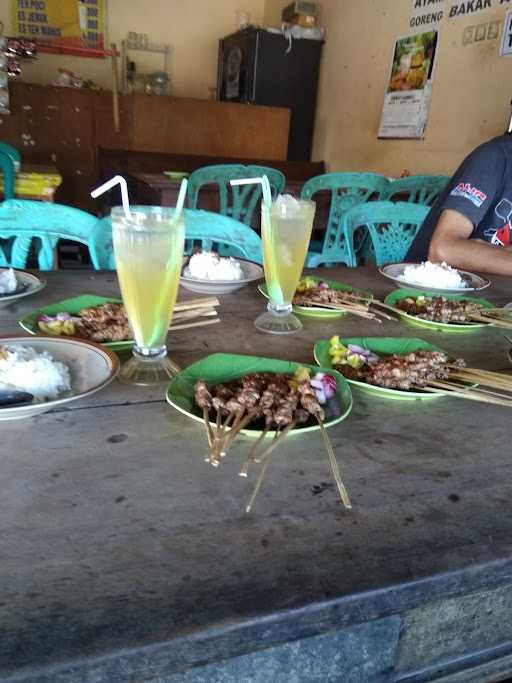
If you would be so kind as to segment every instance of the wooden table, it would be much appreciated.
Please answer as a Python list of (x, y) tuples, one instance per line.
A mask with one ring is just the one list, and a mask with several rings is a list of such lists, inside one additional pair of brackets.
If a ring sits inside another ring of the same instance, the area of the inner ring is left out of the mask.
[[(236, 476), (245, 447), (242, 442), (217, 470), (204, 463), (204, 435), (201, 426), (170, 408), (162, 399), (163, 390), (128, 388), (115, 383), (101, 393), (31, 420), (1, 424), (0, 528), (0, 680), (35, 683), (149, 681), (162, 683), (302, 681), (435, 681), (456, 682), (503, 680), (512, 670), (512, 504), (511, 413), (505, 408), (450, 399), (409, 403), (379, 399), (354, 392), (355, 406), (348, 419), (330, 431), (354, 505), (353, 512), (343, 510), (332, 484), (328, 462), (318, 432), (288, 440), (276, 454), (252, 515), (242, 512), (253, 483)], [(479, 367), (510, 370), (503, 333), (492, 329), (467, 334), (438, 334), (388, 321), (381, 325), (348, 317), (335, 322), (305, 320), (304, 332), (285, 339), (256, 332), (252, 324), (264, 303), (253, 287), (222, 298), (220, 325), (174, 333), (169, 341), (173, 359), (184, 365), (215, 351), (250, 353), (311, 362), (313, 341), (332, 334), (422, 336)], [(37, 306), (80, 293), (117, 294), (114, 274), (61, 271), (47, 274), (48, 288), (13, 308), (0, 310), (0, 333), (20, 334), (16, 320)], [(383, 296), (393, 287), (370, 269), (339, 270), (323, 273)], [(496, 277), (487, 297), (500, 305), (512, 299), (511, 281)]]

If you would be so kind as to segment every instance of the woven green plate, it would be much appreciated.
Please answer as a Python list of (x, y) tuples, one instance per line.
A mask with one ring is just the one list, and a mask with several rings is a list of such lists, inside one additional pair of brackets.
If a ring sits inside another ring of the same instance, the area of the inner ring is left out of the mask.
[[(346, 315), (346, 312), (333, 309), (318, 307), (298, 306), (294, 305), (293, 308), (294, 313), (306, 316), (318, 318), (338, 318)], [(351, 285), (314, 276), (309, 276), (308, 277), (316, 282), (325, 282), (333, 289), (339, 291), (353, 292), (361, 296), (370, 299), (374, 298), (371, 292), (366, 291), (355, 288)], [(268, 292), (266, 284), (261, 284), (258, 288), (261, 294), (268, 299)]]
[[(37, 319), (43, 315), (54, 315), (65, 312), (71, 315), (77, 315), (82, 308), (95, 306), (106, 303), (122, 303), (121, 299), (103, 297), (92, 295), (84, 295), (60, 301), (35, 311), (29, 314), (22, 319), (18, 321), (22, 328), (32, 335), (41, 335), (37, 325)], [(120, 351), (132, 348), (134, 342), (130, 340), (126, 341), (105, 342), (103, 345), (116, 351)]]
[[(419, 350), (438, 351), (445, 351), (421, 339), (413, 338), (371, 337), (369, 338), (340, 338), (340, 342), (346, 346), (352, 344), (360, 346), (371, 351), (380, 356), (396, 354), (403, 355)], [(431, 393), (416, 391), (409, 391), (386, 388), (368, 384), (364, 382), (347, 379), (348, 382), (364, 392), (380, 397), (401, 400), (430, 400), (444, 397), (443, 393)], [(319, 340), (314, 347), (314, 356), (317, 364), (332, 371), (331, 359), (329, 354), (330, 344), (329, 340)]]
[[(396, 308), (397, 313), (401, 319), (405, 320), (414, 326), (442, 331), (455, 332), (469, 332), (481, 329), (486, 327), (491, 323), (481, 323), (477, 322), (469, 323), (443, 323), (421, 319)], [(424, 297), (442, 296), (448, 300), (452, 300), (459, 301), (464, 300), (475, 303), (479, 303), (486, 308), (492, 308), (494, 305), (485, 299), (462, 295), (448, 294), (439, 294), (439, 292), (412, 290), (414, 289), (399, 289), (393, 291), (385, 298), (384, 303), (394, 307), (399, 300), (410, 297), (426, 296)]]
[[(168, 388), (166, 396), (168, 403), (182, 413), (199, 422), (203, 422), (202, 411), (195, 405), (194, 396), (194, 385), (198, 379), (202, 379), (209, 385), (232, 381), (249, 373), (266, 372), (293, 374), (297, 368), (301, 366), (309, 368), (314, 373), (320, 371), (316, 366), (275, 359), (241, 355), (217, 353), (204, 358), (182, 370), (171, 382)], [(336, 377), (337, 387), (337, 395), (340, 411), (340, 416), (325, 422), (325, 427), (330, 427), (344, 420), (350, 413), (353, 402), (350, 388), (344, 377), (336, 371), (331, 369), (323, 369)], [(303, 433), (318, 430), (318, 425), (306, 426), (292, 429), (291, 434)], [(252, 436), (257, 436), (261, 435), (261, 430), (248, 428), (241, 431), (245, 434)]]

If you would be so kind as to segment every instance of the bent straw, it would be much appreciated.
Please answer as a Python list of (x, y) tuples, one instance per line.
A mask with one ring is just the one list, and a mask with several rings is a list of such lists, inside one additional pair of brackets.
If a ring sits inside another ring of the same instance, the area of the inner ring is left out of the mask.
[(130, 210), (127, 184), (125, 178), (119, 175), (116, 175), (108, 181), (91, 191), (91, 197), (95, 199), (117, 185), (120, 186), (123, 210), (127, 220), (131, 220), (132, 216)]
[(260, 177), (241, 179), (234, 179), (230, 180), (230, 185), (235, 186), (249, 184), (262, 184), (263, 200), (265, 205), (270, 208), (272, 201), (271, 191), (269, 182), (268, 178), (265, 174), (264, 176)]
[(183, 209), (187, 191), (188, 181), (187, 179), (183, 179), (181, 183), (177, 201), (175, 212), (175, 217), (179, 217)]

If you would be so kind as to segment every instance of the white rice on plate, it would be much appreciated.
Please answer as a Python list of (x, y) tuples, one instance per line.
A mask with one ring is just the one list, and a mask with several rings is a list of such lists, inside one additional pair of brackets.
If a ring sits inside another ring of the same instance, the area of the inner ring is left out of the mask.
[(427, 261), (417, 265), (415, 264), (407, 265), (399, 279), (408, 283), (422, 286), (427, 288), (431, 287), (439, 289), (462, 289), (467, 287), (467, 284), (461, 276), (458, 270), (454, 269), (445, 262), (438, 264)]
[(217, 253), (205, 251), (192, 255), (187, 266), (182, 274), (186, 277), (202, 280), (217, 281), (236, 281), (244, 278), (244, 274), (239, 262), (235, 259), (231, 257), (220, 257)]
[(54, 360), (48, 352), (37, 353), (33, 347), (8, 346), (0, 346), (0, 390), (16, 390), (29, 392), (34, 396), (36, 403), (57, 398), (62, 393), (71, 389), (69, 368), (62, 363)]
[(3, 270), (0, 270), (0, 295), (6, 295), (14, 293), (17, 289), (18, 285), (14, 270), (11, 268)]

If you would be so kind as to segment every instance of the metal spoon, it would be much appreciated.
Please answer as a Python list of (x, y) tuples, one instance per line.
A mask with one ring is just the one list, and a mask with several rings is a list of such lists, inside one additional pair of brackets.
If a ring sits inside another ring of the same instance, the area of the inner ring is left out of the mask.
[(26, 392), (14, 390), (10, 391), (6, 390), (0, 390), (0, 407), (9, 407), (16, 406), (33, 402), (34, 397), (31, 393)]

